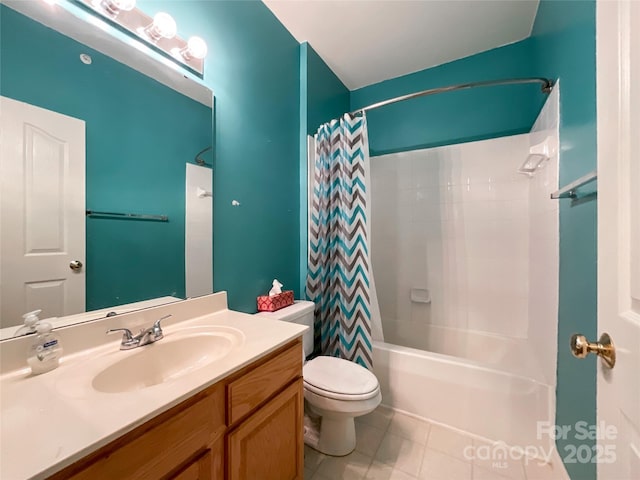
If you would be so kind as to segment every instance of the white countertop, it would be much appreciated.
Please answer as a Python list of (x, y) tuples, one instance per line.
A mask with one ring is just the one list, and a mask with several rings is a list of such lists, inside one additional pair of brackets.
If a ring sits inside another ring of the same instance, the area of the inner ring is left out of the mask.
[[(304, 333), (307, 327), (223, 309), (169, 325), (164, 328), (165, 341), (185, 327), (207, 326), (211, 325), (232, 327), (242, 332), (244, 340), (226, 356), (210, 364), (169, 382), (126, 393), (102, 393), (91, 388), (91, 380), (95, 374), (119, 359), (149, 347), (142, 347), (128, 351), (119, 351), (120, 336), (109, 337), (109, 342), (63, 357), (61, 365), (53, 371), (32, 377), (28, 368), (6, 372), (0, 378), (1, 419), (0, 424), (0, 479), (5, 480), (44, 478), (60, 470), (161, 413)], [(157, 307), (162, 314), (171, 310), (172, 305)]]

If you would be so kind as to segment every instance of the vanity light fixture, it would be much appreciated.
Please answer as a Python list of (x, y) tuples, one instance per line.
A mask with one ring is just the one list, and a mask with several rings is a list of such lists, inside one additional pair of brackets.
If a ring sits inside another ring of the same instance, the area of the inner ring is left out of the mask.
[(153, 49), (169, 57), (202, 77), (204, 69), (204, 59), (207, 53), (207, 45), (201, 37), (193, 36), (187, 41), (177, 35), (177, 28), (176, 21), (167, 12), (157, 12), (153, 18), (136, 7), (136, 0), (73, 0), (71, 1), (86, 8), (92, 13), (97, 15), (118, 27), (126, 33), (131, 35)]

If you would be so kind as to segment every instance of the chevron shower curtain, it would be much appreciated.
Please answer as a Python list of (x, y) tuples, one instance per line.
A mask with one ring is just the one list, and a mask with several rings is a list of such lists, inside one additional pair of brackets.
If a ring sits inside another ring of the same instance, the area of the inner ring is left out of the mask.
[(366, 118), (348, 115), (321, 126), (315, 136), (315, 167), (309, 227), (309, 261), (306, 288), (307, 297), (315, 303), (315, 346), (320, 353), (352, 360), (368, 368), (372, 368), (372, 303), (377, 310), (371, 267), (369, 237), (367, 222), (367, 193), (368, 154)]

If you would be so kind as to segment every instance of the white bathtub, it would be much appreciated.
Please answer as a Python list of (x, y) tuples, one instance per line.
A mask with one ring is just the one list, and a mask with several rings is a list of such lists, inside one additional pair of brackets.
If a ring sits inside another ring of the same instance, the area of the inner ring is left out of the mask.
[(412, 349), (445, 355), (461, 359), (465, 359), (474, 364), (491, 368), (549, 384), (549, 379), (545, 379), (538, 359), (529, 353), (530, 343), (525, 339), (515, 338), (484, 332), (454, 327), (417, 322), (396, 322), (384, 322), (385, 339), (388, 344), (401, 345)]
[(528, 377), (482, 365), (475, 361), (374, 341), (373, 357), (375, 373), (380, 382), (384, 404), (433, 421), (444, 424), (493, 441), (502, 441), (511, 446), (540, 446), (547, 449), (553, 444), (548, 436), (539, 437), (537, 421), (555, 422), (554, 391), (550, 386)]

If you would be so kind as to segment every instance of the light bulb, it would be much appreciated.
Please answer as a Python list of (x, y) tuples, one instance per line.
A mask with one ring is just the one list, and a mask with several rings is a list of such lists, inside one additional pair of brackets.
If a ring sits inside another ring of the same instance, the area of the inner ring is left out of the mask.
[(177, 26), (175, 20), (168, 14), (164, 12), (159, 12), (154, 17), (153, 22), (145, 31), (152, 39), (157, 40), (161, 38), (171, 39), (177, 34)]
[(202, 59), (206, 57), (208, 50), (206, 42), (201, 38), (197, 36), (193, 36), (189, 38), (187, 46), (191, 56), (198, 59)]
[(137, 0), (101, 0), (99, 3), (100, 7), (105, 10), (108, 14), (116, 16), (122, 11), (128, 11), (132, 10), (135, 6)]
[(196, 36), (189, 37), (189, 39), (185, 48), (180, 51), (182, 55), (186, 60), (190, 60), (191, 58), (202, 59), (206, 57), (208, 49), (205, 41), (201, 38)]

